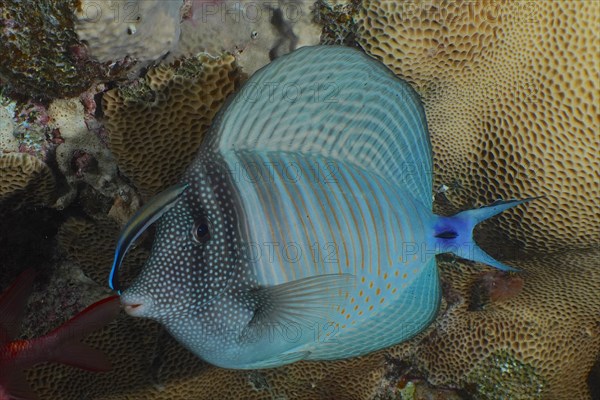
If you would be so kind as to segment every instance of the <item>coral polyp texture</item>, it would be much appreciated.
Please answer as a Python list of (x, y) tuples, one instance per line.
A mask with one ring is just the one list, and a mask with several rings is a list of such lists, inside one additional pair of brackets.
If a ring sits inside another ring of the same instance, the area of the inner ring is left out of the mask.
[(0, 5), (0, 79), (6, 82), (12, 91), (35, 98), (51, 98), (76, 95), (85, 89), (101, 72), (98, 65), (87, 58), (83, 46), (74, 30), (73, 14), (78, 0), (63, 0), (51, 1), (45, 0), (29, 2), (14, 0), (5, 0)]
[(600, 3), (595, 1), (512, 2), (508, 1), (416, 1), (406, 2), (366, 0), (357, 18), (357, 40), (368, 53), (381, 60), (399, 76), (410, 81), (423, 98), (434, 150), (435, 184), (455, 188), (447, 192), (449, 199), (463, 209), (474, 204), (482, 205), (501, 197), (545, 196), (529, 206), (504, 213), (499, 219), (502, 228), (528, 249), (557, 249), (563, 246), (584, 246), (600, 242), (598, 197), (600, 193), (600, 148), (597, 134), (600, 130), (600, 82), (597, 76), (600, 55), (597, 28), (600, 24)]
[(149, 196), (176, 182), (196, 153), (200, 143), (214, 116), (226, 99), (240, 84), (243, 77), (234, 57), (230, 55), (214, 58), (204, 55), (180, 60), (170, 65), (162, 65), (150, 70), (145, 78), (131, 85), (106, 92), (103, 98), (103, 109), (109, 136), (109, 145), (123, 174), (131, 180), (143, 196)]
[[(415, 342), (413, 361), (434, 385), (474, 387), (480, 399), (590, 399), (587, 378), (600, 353), (600, 256), (598, 248), (553, 253), (519, 262), (515, 265), (522, 270), (524, 284), (520, 293), (502, 301), (492, 301), (482, 309), (472, 294), (479, 290), (480, 272), (466, 265), (442, 263), (442, 278), (446, 288), (445, 298), (448, 304), (438, 317), (430, 332)], [(391, 350), (392, 354), (403, 347)]]
[(14, 208), (18, 208), (28, 206), (49, 206), (53, 205), (56, 195), (56, 188), (54, 176), (49, 168), (44, 162), (35, 157), (25, 153), (8, 153), (0, 155), (0, 202), (3, 211)]

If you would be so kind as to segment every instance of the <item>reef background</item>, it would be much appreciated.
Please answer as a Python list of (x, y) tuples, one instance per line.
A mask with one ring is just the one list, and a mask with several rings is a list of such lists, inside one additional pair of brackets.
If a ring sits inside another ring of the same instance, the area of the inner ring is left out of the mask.
[[(444, 287), (444, 301), (436, 322), (411, 341), (364, 357), (332, 363), (305, 362), (267, 371), (228, 371), (209, 366), (184, 350), (157, 323), (122, 316), (87, 341), (110, 356), (115, 368), (110, 373), (96, 374), (56, 364), (45, 364), (28, 371), (28, 379), (42, 399), (195, 399), (210, 398), (279, 399), (600, 399), (600, 212), (596, 202), (600, 195), (600, 38), (600, 3), (593, 1), (317, 1), (278, 1), (238, 2), (226, 0), (113, 1), (45, 0), (28, 2), (5, 0), (0, 5), (0, 289), (5, 289), (20, 271), (33, 266), (39, 274), (22, 329), (22, 338), (38, 337), (56, 327), (89, 304), (110, 294), (106, 282), (119, 229), (144, 200), (176, 181), (193, 156), (215, 113), (252, 73), (272, 59), (306, 44), (343, 44), (363, 49), (413, 85), (422, 97), (426, 109), (434, 153), (435, 211), (443, 215), (490, 203), (498, 198), (545, 196), (526, 207), (505, 214), (477, 231), (476, 240), (491, 254), (524, 270), (518, 275), (500, 274), (486, 267), (444, 257), (438, 259)], [(150, 233), (128, 254), (124, 270), (134, 276), (149, 253)]]

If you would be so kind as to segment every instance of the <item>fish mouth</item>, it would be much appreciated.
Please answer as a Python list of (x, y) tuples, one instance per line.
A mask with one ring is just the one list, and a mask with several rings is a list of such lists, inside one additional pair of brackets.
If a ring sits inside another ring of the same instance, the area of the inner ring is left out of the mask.
[(128, 314), (132, 316), (138, 316), (140, 312), (144, 312), (143, 311), (144, 304), (123, 304), (124, 311)]
[(138, 296), (129, 296), (121, 295), (121, 303), (124, 310), (128, 315), (135, 317), (141, 317), (146, 316), (150, 313), (152, 302), (147, 299), (143, 299)]

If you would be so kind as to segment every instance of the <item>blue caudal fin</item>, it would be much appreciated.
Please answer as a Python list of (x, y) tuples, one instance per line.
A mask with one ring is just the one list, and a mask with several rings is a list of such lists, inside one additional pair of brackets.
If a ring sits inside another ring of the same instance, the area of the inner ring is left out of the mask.
[(489, 205), (477, 209), (467, 210), (450, 217), (438, 217), (434, 227), (434, 235), (436, 239), (436, 243), (441, 249), (440, 253), (451, 252), (463, 258), (482, 263), (503, 271), (519, 271), (514, 268), (498, 261), (481, 249), (473, 240), (472, 233), (475, 226), (481, 222), (494, 216), (510, 208), (529, 202), (538, 198), (538, 196), (521, 200), (511, 200), (507, 201), (499, 200)]

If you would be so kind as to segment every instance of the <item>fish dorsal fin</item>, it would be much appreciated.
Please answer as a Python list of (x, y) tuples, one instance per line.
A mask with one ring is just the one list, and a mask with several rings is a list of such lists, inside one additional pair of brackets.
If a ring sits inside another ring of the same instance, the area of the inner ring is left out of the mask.
[(225, 155), (229, 152), (242, 150), (298, 152), (315, 154), (354, 164), (410, 191), (430, 209), (432, 199), (432, 167), (431, 150), (424, 111), (418, 95), (408, 84), (395, 76), (385, 66), (356, 49), (340, 46), (316, 46), (302, 48), (278, 59), (256, 72), (216, 118), (204, 147)]

